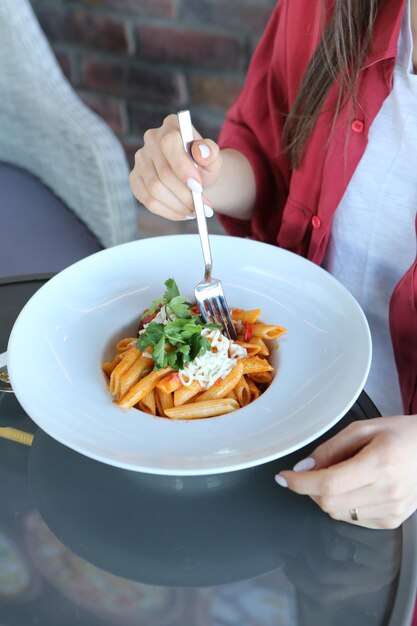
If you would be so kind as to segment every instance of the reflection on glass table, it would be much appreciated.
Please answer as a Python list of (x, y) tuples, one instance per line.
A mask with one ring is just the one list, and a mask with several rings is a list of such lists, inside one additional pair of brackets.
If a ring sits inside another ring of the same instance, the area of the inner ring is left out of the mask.
[[(316, 626), (351, 624), (352, 613), (357, 624), (384, 625), (396, 592), (401, 551), (401, 534), (397, 531), (371, 531), (331, 520), (309, 500), (277, 489), (273, 479), (276, 463), (240, 472), (212, 476), (179, 478), (145, 475), (104, 465), (62, 446), (38, 429), (30, 448), (2, 440), (2, 472), (1, 501), (9, 504), (0, 516), (2, 581), (10, 567), (16, 572), (16, 593), (1, 591), (0, 609), (11, 626), (22, 623), (16, 617), (27, 619), (35, 604), (47, 625), (53, 610), (63, 624), (127, 624), (179, 626)], [(28, 481), (25, 485), (26, 462)]]

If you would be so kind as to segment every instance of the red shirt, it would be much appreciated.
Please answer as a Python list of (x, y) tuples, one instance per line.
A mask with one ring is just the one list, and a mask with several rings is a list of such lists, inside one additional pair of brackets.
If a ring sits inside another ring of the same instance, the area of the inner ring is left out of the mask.
[[(282, 147), (282, 132), (284, 117), (292, 105), (304, 72), (321, 36), (321, 0), (279, 0), (250, 65), (245, 87), (229, 111), (219, 139), (220, 146), (237, 149), (247, 157), (255, 174), (257, 189), (256, 205), (250, 222), (219, 216), (228, 233), (275, 244), (304, 256), (319, 265), (322, 261), (330, 235), (332, 218), (351, 178), (366, 148), (370, 126), (391, 90), (404, 0), (389, 0), (382, 5), (375, 24), (371, 49), (360, 73), (356, 109), (350, 102), (343, 107), (329, 136), (337, 94), (336, 84), (330, 91), (304, 153), (300, 168), (292, 171)], [(390, 327), (405, 413), (417, 413), (417, 260), (394, 289), (390, 304)]]

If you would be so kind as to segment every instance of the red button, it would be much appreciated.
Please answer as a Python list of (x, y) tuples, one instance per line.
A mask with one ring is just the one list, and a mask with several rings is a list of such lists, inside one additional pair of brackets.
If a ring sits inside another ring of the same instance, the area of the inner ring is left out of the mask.
[(364, 127), (364, 122), (360, 120), (357, 119), (352, 121), (351, 127), (353, 131), (359, 133), (363, 131)]
[(320, 218), (316, 215), (312, 217), (311, 222), (312, 225), (314, 229), (316, 229), (320, 228), (321, 224), (321, 222)]

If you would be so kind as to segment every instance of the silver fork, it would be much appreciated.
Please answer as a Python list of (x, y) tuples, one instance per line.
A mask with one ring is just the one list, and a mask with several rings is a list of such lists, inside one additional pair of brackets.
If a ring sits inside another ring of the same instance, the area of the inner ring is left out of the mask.
[[(237, 339), (236, 331), (233, 324), (222, 286), (221, 281), (212, 277), (212, 258), (202, 193), (196, 191), (192, 191), (193, 200), (205, 267), (204, 279), (195, 287), (194, 294), (202, 316), (206, 323), (213, 322), (221, 325), (226, 336), (230, 339)], [(187, 109), (177, 113), (180, 131), (185, 150), (196, 166), (191, 154), (190, 146), (194, 139), (190, 113)]]

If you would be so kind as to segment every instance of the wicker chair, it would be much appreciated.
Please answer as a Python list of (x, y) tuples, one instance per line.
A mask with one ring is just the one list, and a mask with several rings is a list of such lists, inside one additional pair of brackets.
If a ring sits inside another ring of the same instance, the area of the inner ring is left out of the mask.
[[(27, 0), (0, 0), (0, 161), (12, 168), (33, 175), (36, 181), (53, 192), (54, 199), (71, 213), (75, 220), (96, 237), (101, 246), (108, 247), (137, 238), (137, 205), (128, 186), (128, 166), (121, 144), (108, 126), (82, 103), (64, 76)], [(4, 216), (7, 202), (0, 188), (0, 218)], [(13, 233), (5, 234), (0, 222), (0, 236), (11, 238)], [(2, 241), (0, 241), (0, 273), (2, 268)], [(63, 237), (62, 245), (66, 244), (67, 237)], [(21, 218), (17, 228), (22, 228)], [(35, 204), (30, 210), (37, 211)], [(52, 267), (51, 272), (61, 268)], [(80, 256), (86, 256), (83, 250)]]

